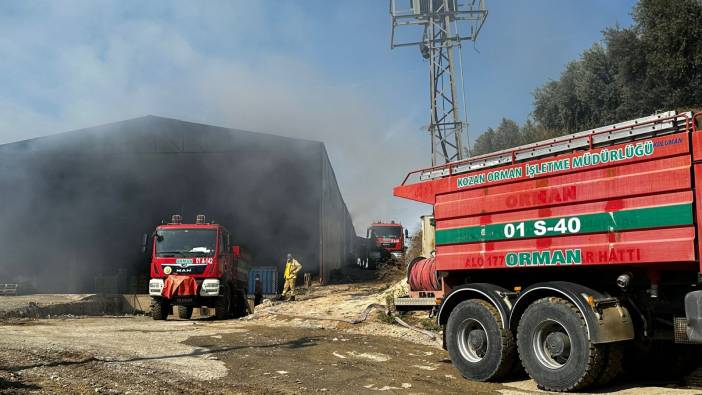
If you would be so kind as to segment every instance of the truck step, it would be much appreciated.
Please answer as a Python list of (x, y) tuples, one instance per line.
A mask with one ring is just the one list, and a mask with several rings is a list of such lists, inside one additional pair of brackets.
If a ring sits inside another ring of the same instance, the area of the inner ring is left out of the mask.
[(436, 298), (417, 298), (399, 297), (395, 297), (394, 302), (395, 306), (422, 306), (431, 307), (436, 306)]

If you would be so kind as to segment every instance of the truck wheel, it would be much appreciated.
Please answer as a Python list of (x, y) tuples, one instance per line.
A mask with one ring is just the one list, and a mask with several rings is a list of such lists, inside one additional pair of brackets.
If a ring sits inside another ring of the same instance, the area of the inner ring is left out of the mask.
[(166, 300), (161, 299), (159, 300), (154, 300), (151, 307), (151, 315), (154, 320), (166, 320), (169, 314), (171, 308), (170, 303)]
[(452, 362), (465, 378), (481, 381), (497, 380), (510, 372), (516, 359), (514, 339), (512, 333), (507, 329), (503, 328), (502, 320), (497, 310), (489, 303), (482, 300), (475, 299), (462, 302), (454, 308), (449, 317), (446, 328), (446, 345)]
[(527, 372), (540, 388), (551, 391), (571, 391), (581, 389), (594, 383), (604, 369), (604, 345), (592, 344), (588, 338), (585, 320), (576, 307), (564, 299), (553, 297), (538, 300), (530, 305), (523, 314), (518, 327), (517, 342), (520, 359)]
[(240, 318), (246, 316), (248, 312), (247, 307), (247, 301), (245, 293), (246, 292), (238, 291), (234, 293), (234, 300), (232, 304), (232, 311), (234, 318)]
[(178, 314), (179, 318), (184, 319), (190, 319), (192, 315), (193, 311), (193, 307), (191, 306), (178, 306)]
[(218, 320), (225, 320), (230, 317), (231, 309), (231, 298), (228, 290), (224, 292), (224, 294), (216, 299), (215, 306), (215, 318)]

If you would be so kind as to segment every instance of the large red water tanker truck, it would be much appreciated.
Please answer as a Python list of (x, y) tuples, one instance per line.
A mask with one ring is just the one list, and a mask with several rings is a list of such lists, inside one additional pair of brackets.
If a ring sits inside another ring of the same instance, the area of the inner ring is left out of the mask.
[(206, 223), (204, 215), (198, 215), (194, 224), (182, 223), (181, 215), (173, 215), (170, 223), (158, 226), (152, 235), (151, 278), (149, 285), (149, 293), (152, 298), (151, 314), (154, 320), (165, 320), (176, 305), (178, 317), (189, 320), (195, 307), (206, 307), (213, 308), (217, 320), (247, 315), (246, 289), (248, 278), (248, 265), (242, 256), (240, 247), (232, 245), (229, 231), (221, 225), (214, 223)]
[[(702, 341), (702, 280), (700, 264), (702, 213), (702, 131), (699, 126), (700, 114), (668, 112), (410, 173), (393, 192), (397, 196), (433, 205), (435, 226), (435, 258), (413, 263), (409, 275), (414, 292), (435, 297), (437, 321), (444, 329), (444, 343), (452, 361), (466, 378), (483, 381), (499, 380), (520, 364), (542, 389), (568, 391), (607, 383), (621, 372), (623, 350), (632, 355), (664, 349), (678, 357), (689, 356)], [(676, 365), (657, 359), (658, 369)]]

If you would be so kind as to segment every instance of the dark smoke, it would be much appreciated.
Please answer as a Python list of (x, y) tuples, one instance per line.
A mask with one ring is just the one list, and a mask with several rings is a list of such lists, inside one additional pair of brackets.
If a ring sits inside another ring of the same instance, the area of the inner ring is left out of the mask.
[(182, 214), (186, 221), (192, 221), (200, 213), (226, 226), (233, 233), (233, 243), (241, 245), (251, 254), (255, 265), (282, 265), (285, 253), (293, 252), (304, 265), (304, 271), (318, 273), (321, 261), (325, 277), (349, 258), (354, 231), (348, 211), (339, 190), (323, 143), (233, 130), (157, 117), (144, 117), (127, 121), (0, 146), (0, 281), (21, 281), (41, 292), (94, 292), (103, 276), (115, 279), (114, 290), (124, 292), (130, 287), (126, 279), (134, 279), (142, 288), (149, 269), (148, 258), (140, 252), (141, 237), (174, 213)]

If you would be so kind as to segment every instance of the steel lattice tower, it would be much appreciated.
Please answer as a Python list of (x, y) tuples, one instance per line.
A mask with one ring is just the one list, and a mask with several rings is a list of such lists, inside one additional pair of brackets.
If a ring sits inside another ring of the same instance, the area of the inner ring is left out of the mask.
[[(466, 40), (475, 41), (487, 16), (487, 11), (483, 0), (465, 0), (464, 4), (455, 0), (404, 0), (405, 4), (409, 3), (409, 9), (398, 9), (397, 4), (400, 0), (390, 0), (390, 12), (392, 20), (391, 48), (407, 46), (419, 46), (422, 55), (430, 64), (430, 124), (428, 130), (431, 136), (432, 166), (463, 159), (467, 156), (467, 147), (464, 147), (463, 136), (467, 128), (467, 123), (462, 120), (459, 108), (459, 97), (457, 89), (457, 70), (461, 75), (461, 83), (463, 83), (461, 62), (456, 68), (455, 53), (458, 48), (460, 61), (461, 42)], [(421, 41), (409, 39), (404, 41), (398, 34), (401, 27), (419, 27), (424, 29)], [(465, 35), (462, 30), (467, 28)], [(465, 97), (463, 103), (465, 107)]]

